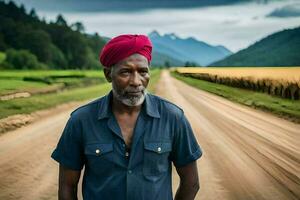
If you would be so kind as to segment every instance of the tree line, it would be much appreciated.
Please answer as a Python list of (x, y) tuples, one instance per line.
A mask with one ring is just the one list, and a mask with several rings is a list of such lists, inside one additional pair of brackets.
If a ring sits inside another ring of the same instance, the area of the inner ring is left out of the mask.
[(106, 41), (96, 33), (92, 35), (84, 33), (84, 26), (79, 22), (72, 24), (68, 24), (62, 15), (57, 16), (56, 21), (47, 23), (44, 19), (40, 19), (33, 8), (28, 13), (23, 5), (18, 6), (13, 2), (11, 1), (7, 3), (0, 1), (0, 52), (5, 52), (6, 58), (0, 65), (0, 68), (5, 69), (96, 69), (100, 67), (100, 64), (98, 60), (98, 54), (104, 45)]

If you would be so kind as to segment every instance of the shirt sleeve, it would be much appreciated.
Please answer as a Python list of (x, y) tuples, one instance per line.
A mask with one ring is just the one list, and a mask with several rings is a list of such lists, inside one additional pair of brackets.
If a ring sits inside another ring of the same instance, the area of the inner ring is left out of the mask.
[(174, 137), (172, 155), (172, 159), (176, 167), (181, 167), (186, 165), (198, 159), (202, 156), (202, 150), (199, 145), (195, 137), (192, 129), (190, 124), (184, 114), (183, 112), (177, 124)]
[(82, 143), (81, 132), (81, 126), (79, 121), (75, 119), (71, 116), (66, 125), (58, 143), (56, 148), (53, 152), (51, 156), (51, 157), (65, 167), (74, 170), (80, 170), (83, 168), (84, 160)]

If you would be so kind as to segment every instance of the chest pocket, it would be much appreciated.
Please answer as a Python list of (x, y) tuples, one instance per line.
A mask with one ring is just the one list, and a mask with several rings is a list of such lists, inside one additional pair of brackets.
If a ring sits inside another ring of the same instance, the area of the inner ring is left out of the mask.
[(170, 166), (169, 156), (172, 149), (172, 145), (171, 142), (146, 142), (145, 140), (144, 145), (144, 156), (143, 171), (144, 175), (157, 175), (167, 171), (171, 165)]
[(113, 147), (113, 143), (95, 143), (93, 144), (87, 144), (84, 151), (86, 158), (86, 167), (94, 173), (98, 175), (104, 176), (108, 176), (113, 172), (115, 165), (113, 161), (114, 161)]

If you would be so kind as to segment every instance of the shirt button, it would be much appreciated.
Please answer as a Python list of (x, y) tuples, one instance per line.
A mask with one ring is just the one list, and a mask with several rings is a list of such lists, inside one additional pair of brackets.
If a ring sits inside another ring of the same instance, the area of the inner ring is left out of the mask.
[(132, 172), (132, 170), (128, 170), (128, 173), (131, 174)]
[(96, 149), (95, 153), (98, 154), (100, 154), (100, 150), (98, 149)]
[(126, 152), (125, 155), (127, 158), (129, 156), (129, 152)]
[(161, 152), (161, 147), (158, 147), (157, 150), (159, 152)]
[(125, 144), (122, 144), (123, 147), (125, 147)]

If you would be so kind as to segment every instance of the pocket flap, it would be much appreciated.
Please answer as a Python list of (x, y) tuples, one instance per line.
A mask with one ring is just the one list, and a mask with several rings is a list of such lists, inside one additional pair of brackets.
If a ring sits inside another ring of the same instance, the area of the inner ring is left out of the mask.
[(145, 142), (144, 144), (144, 148), (147, 150), (152, 151), (157, 153), (161, 153), (170, 152), (172, 150), (172, 146), (171, 142)]
[(99, 156), (106, 153), (113, 151), (113, 144), (111, 143), (96, 143), (94, 144), (87, 144), (85, 147), (85, 154), (88, 155), (94, 155)]

